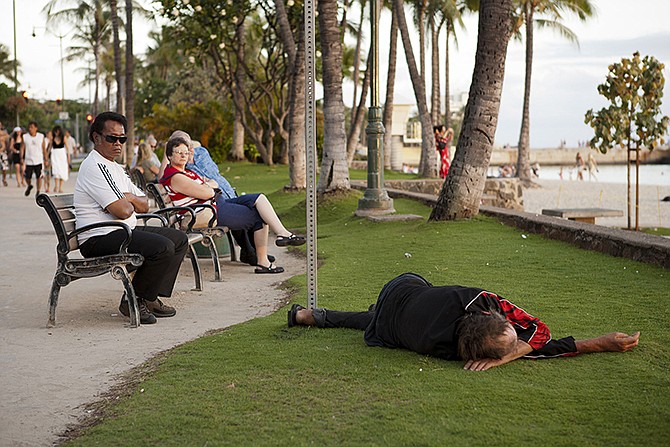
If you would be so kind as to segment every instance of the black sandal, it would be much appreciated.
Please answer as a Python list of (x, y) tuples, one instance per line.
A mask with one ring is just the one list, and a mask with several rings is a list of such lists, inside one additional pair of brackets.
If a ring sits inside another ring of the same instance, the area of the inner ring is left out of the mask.
[(297, 315), (297, 311), (305, 309), (304, 307), (298, 304), (293, 304), (288, 312), (288, 326), (289, 328), (294, 326), (298, 324), (296, 320)]
[(280, 247), (291, 246), (298, 246), (303, 245), (307, 242), (304, 236), (301, 236), (292, 234), (289, 236), (278, 236), (275, 242), (276, 245)]
[(283, 267), (275, 266), (271, 263), (270, 266), (266, 267), (260, 265), (259, 264), (255, 270), (256, 275), (257, 274), (267, 274), (265, 273), (272, 274), (281, 273), (285, 272)]

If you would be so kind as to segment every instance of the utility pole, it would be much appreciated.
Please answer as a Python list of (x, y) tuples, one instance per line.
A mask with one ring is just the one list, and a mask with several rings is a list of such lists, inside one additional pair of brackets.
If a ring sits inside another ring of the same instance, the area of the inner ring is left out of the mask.
[[(14, 92), (15, 96), (18, 96), (18, 65), (17, 50), (16, 27), (16, 0), (13, 0), (13, 26), (14, 48)], [(17, 105), (16, 114), (16, 126), (20, 126), (20, 120), (18, 107)]]

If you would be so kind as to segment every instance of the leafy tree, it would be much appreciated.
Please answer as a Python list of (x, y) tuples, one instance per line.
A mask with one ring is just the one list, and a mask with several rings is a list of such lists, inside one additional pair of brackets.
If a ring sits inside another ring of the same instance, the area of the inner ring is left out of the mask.
[[(577, 36), (560, 22), (565, 13), (574, 13), (582, 22), (593, 15), (593, 9), (589, 0), (515, 0), (518, 10), (516, 32), (524, 24), (526, 28), (526, 47), (525, 62), (526, 66), (522, 118), (518, 147), (517, 176), (526, 183), (531, 181), (529, 136), (530, 132), (530, 94), (533, 54), (533, 39), (535, 25), (539, 28), (548, 28), (553, 29), (572, 42), (577, 42)], [(540, 18), (536, 19), (537, 14)]]
[(609, 72), (604, 83), (598, 86), (598, 92), (610, 102), (610, 106), (595, 112), (591, 109), (586, 112), (585, 121), (594, 129), (595, 135), (589, 142), (590, 147), (604, 153), (616, 146), (626, 148), (628, 156), (628, 198), (628, 229), (631, 229), (630, 169), (631, 159), (631, 151), (635, 151), (636, 159), (636, 215), (635, 229), (639, 231), (639, 151), (646, 146), (651, 152), (659, 143), (664, 144), (663, 136), (667, 133), (670, 118), (659, 115), (665, 80), (663, 73), (664, 65), (651, 55), (641, 58), (639, 53), (635, 52), (632, 58), (623, 58), (620, 63), (615, 63), (609, 66)]
[(7, 46), (0, 43), (0, 77), (3, 77), (9, 81), (15, 84), (14, 73), (14, 60), (10, 58), (9, 50)]
[(439, 195), (437, 203), (430, 216), (430, 220), (449, 220), (473, 217), (478, 214), (492, 149), (492, 145), (497, 125), (504, 73), (507, 45), (512, 32), (511, 14), (512, 10), (512, 0), (481, 0), (480, 4), (478, 37), (473, 76), (463, 122), (453, 163)]

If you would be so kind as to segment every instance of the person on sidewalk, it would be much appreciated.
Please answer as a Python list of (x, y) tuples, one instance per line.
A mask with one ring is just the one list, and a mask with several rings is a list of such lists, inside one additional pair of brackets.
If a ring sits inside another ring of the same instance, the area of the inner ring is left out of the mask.
[(160, 181), (166, 188), (174, 204), (178, 206), (186, 206), (207, 203), (215, 206), (217, 214), (217, 222), (219, 226), (225, 226), (232, 230), (249, 230), (253, 231), (258, 260), (257, 268), (254, 273), (281, 273), (285, 270), (269, 261), (267, 254), (268, 233), (271, 228), (277, 235), (276, 246), (297, 246), (305, 244), (306, 240), (303, 236), (295, 235), (285, 228), (265, 194), (246, 194), (240, 197), (226, 198), (219, 191), (219, 186), (214, 180), (204, 179), (194, 172), (187, 169), (186, 165), (191, 156), (191, 150), (188, 142), (185, 138), (174, 137), (166, 144), (166, 152), (169, 162)]
[[(156, 324), (156, 317), (170, 317), (176, 314), (175, 308), (165, 305), (159, 298), (171, 296), (180, 266), (188, 248), (188, 236), (183, 232), (172, 228), (144, 226), (137, 227), (136, 213), (145, 213), (149, 209), (147, 197), (133, 184), (122, 166), (113, 160), (120, 155), (126, 140), (127, 121), (124, 116), (113, 112), (104, 112), (97, 116), (89, 131), (89, 139), (94, 143), (94, 149), (81, 164), (75, 185), (74, 202), (77, 228), (103, 221), (122, 221), (132, 228), (132, 239), (128, 247), (129, 252), (142, 254), (145, 262), (136, 270), (133, 280), (133, 286), (138, 298), (141, 324)], [(118, 253), (121, 243), (126, 238), (124, 229), (115, 230), (108, 227), (84, 231), (78, 237), (81, 254), (85, 257), (94, 257)], [(129, 305), (124, 296), (118, 309), (124, 316), (129, 317)]]
[(497, 294), (477, 288), (457, 286), (434, 286), (417, 274), (405, 273), (388, 282), (381, 290), (377, 302), (364, 312), (345, 312), (322, 309), (306, 309), (296, 304), (288, 311), (288, 326), (305, 325), (326, 328), (352, 328), (366, 331), (364, 338), (367, 345), (409, 349), (416, 352), (449, 360), (466, 360), (464, 370), (481, 371), (510, 362), (519, 358), (537, 359), (569, 356), (597, 352), (624, 352), (637, 346), (640, 334), (611, 333), (593, 339), (579, 340), (570, 337), (554, 340), (546, 324)]
[(47, 153), (47, 145), (44, 134), (38, 132), (38, 124), (34, 121), (30, 121), (28, 128), (29, 134), (23, 136), (24, 144), (22, 148), (23, 153), (21, 155), (24, 167), (24, 174), (27, 185), (24, 195), (28, 197), (33, 188), (32, 181), (32, 176), (35, 175), (36, 185), (36, 195), (40, 193), (43, 175), (42, 171), (43, 167), (48, 167), (49, 163)]

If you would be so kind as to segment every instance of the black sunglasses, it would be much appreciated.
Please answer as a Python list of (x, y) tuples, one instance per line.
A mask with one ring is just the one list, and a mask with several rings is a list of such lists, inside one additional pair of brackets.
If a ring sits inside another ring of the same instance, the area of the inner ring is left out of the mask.
[(126, 136), (119, 136), (107, 135), (101, 134), (104, 138), (106, 142), (114, 144), (114, 143), (119, 142), (123, 144), (127, 141), (128, 137)]

